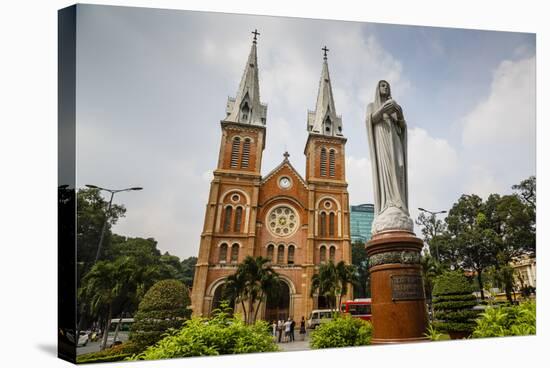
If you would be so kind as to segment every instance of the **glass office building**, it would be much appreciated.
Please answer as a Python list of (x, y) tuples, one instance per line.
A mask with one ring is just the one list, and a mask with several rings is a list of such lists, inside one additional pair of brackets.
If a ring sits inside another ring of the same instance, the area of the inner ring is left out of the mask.
[(351, 237), (352, 243), (357, 242), (365, 242), (371, 239), (371, 230), (372, 224), (374, 217), (374, 204), (361, 204), (359, 205), (351, 206), (350, 220), (351, 232)]

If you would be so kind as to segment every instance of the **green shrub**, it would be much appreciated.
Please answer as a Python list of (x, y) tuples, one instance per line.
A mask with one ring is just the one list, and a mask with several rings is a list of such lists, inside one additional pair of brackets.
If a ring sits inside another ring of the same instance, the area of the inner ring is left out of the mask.
[(164, 359), (182, 357), (214, 355), (278, 351), (277, 346), (269, 332), (270, 328), (265, 321), (259, 321), (251, 325), (246, 325), (239, 316), (231, 317), (228, 311), (217, 310), (211, 319), (196, 317), (187, 320), (179, 331), (175, 331), (161, 340), (154, 346), (150, 347), (140, 354), (132, 357), (131, 360), (141, 360)]
[(346, 315), (342, 316), (337, 316), (332, 320), (326, 323), (321, 324), (311, 335), (310, 346), (314, 349), (342, 347), (369, 345), (371, 340), (373, 327), (372, 329), (372, 323)]
[(475, 320), (479, 313), (471, 308), (477, 304), (476, 298), (472, 293), (474, 288), (461, 271), (455, 271), (442, 274), (435, 279), (433, 292), (434, 322), (433, 327), (440, 331), (452, 333), (457, 332), (469, 334), (475, 328)]
[(431, 341), (439, 341), (441, 340), (443, 336), (433, 325), (434, 324), (430, 324), (427, 328), (426, 333), (424, 333), (424, 336), (428, 337)]
[(132, 342), (142, 350), (149, 346), (153, 345), (158, 341), (171, 329), (179, 329), (182, 325), (185, 319), (189, 318), (191, 311), (187, 308), (190, 304), (189, 292), (186, 286), (178, 280), (169, 279), (160, 281), (153, 285), (147, 292), (139, 305), (133, 326), (129, 337)]
[(536, 334), (536, 302), (526, 302), (517, 306), (489, 307), (482, 313), (480, 318), (476, 320), (477, 326), (473, 332), (472, 336), (477, 338), (486, 337), (519, 336)]
[(84, 354), (77, 356), (77, 363), (82, 363), (80, 364), (88, 363), (111, 362), (123, 360), (139, 352), (139, 350), (137, 346), (131, 342), (126, 342), (126, 343), (114, 346), (111, 348), (106, 349), (102, 351), (92, 353)]

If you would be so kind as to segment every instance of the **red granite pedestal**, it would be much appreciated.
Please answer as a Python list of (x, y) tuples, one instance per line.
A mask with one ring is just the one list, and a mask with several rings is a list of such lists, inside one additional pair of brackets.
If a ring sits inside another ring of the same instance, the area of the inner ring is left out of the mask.
[(418, 342), (430, 340), (424, 336), (427, 324), (427, 317), (420, 261), (420, 253), (423, 246), (422, 240), (416, 237), (414, 233), (405, 231), (388, 231), (375, 234), (371, 240), (365, 245), (369, 259), (372, 301), (372, 321), (374, 329), (373, 333), (372, 344), (385, 344)]

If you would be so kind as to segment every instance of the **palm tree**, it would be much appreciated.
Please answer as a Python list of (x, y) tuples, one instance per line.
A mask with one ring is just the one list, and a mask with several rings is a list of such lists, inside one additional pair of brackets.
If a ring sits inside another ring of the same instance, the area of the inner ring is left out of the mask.
[(227, 278), (227, 282), (224, 291), (225, 296), (236, 303), (240, 303), (243, 309), (244, 319), (246, 323), (251, 324), (255, 322), (262, 303), (266, 300), (268, 295), (271, 296), (279, 290), (280, 280), (278, 274), (274, 271), (270, 265), (270, 260), (266, 258), (247, 256), (243, 262), (239, 264), (235, 273)]
[[(349, 265), (342, 261), (335, 265), (331, 260), (327, 263), (321, 264), (317, 273), (313, 274), (312, 281), (311, 298), (316, 294), (326, 298), (330, 309), (335, 310), (341, 303), (342, 297), (347, 293), (349, 284), (357, 280), (356, 270), (355, 266)], [(332, 304), (337, 300), (337, 305)]]
[(79, 291), (79, 300), (88, 300), (88, 304), (93, 315), (97, 316), (106, 315), (106, 320), (101, 350), (105, 349), (107, 342), (107, 338), (110, 327), (115, 301), (119, 300), (127, 295), (129, 289), (134, 282), (133, 277), (135, 271), (128, 257), (121, 257), (114, 262), (104, 261), (97, 262), (82, 280), (82, 286)]

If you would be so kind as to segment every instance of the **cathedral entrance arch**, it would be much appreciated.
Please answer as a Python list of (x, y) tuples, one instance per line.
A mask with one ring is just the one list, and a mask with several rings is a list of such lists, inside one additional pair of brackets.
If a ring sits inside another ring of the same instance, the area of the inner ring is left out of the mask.
[[(225, 284), (225, 280), (222, 280), (213, 285), (213, 291), (210, 311), (209, 315), (211, 315), (213, 311), (221, 306), (221, 304), (224, 300), (223, 295)], [(229, 302), (229, 306), (233, 311), (234, 309), (234, 301), (228, 301)]]
[(279, 320), (285, 320), (292, 316), (292, 305), (293, 287), (289, 286), (290, 281), (285, 279), (281, 277), (281, 285), (276, 295), (271, 295), (267, 298), (264, 316), (264, 319), (268, 321)]

